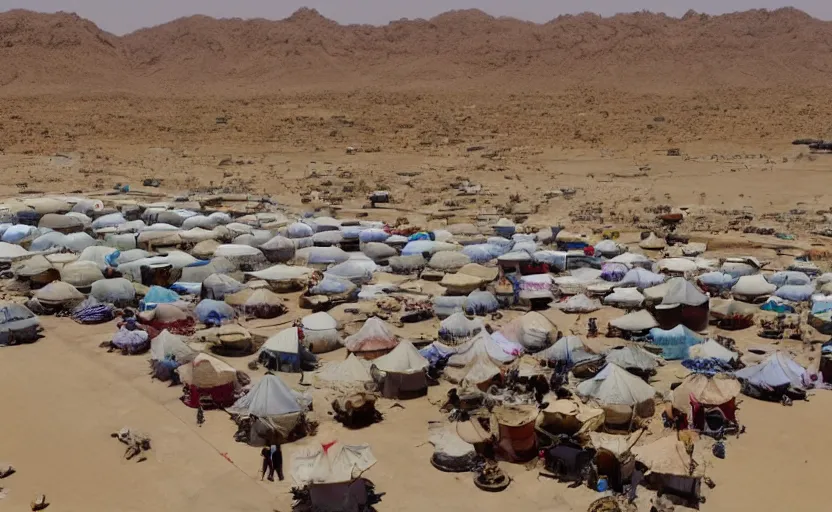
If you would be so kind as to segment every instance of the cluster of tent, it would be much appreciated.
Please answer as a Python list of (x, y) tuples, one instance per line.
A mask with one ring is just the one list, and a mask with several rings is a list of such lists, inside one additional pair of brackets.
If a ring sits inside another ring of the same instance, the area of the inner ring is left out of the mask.
[[(502, 405), (494, 411), (498, 447), (513, 461), (537, 454), (535, 426), (549, 426), (573, 435), (607, 427), (630, 429), (655, 413), (658, 394), (648, 380), (666, 360), (679, 360), (694, 371), (666, 399), (678, 424), (702, 431), (717, 430), (716, 424), (735, 423), (735, 400), (740, 392), (775, 400), (811, 385), (809, 373), (783, 352), (773, 352), (741, 369), (739, 354), (702, 334), (711, 322), (729, 330), (751, 327), (758, 318), (810, 309), (809, 323), (823, 334), (832, 333), (832, 274), (822, 274), (808, 261), (796, 261), (787, 271), (769, 272), (754, 258), (705, 259), (705, 244), (670, 245), (652, 233), (638, 244), (642, 251), (662, 251), (665, 257), (654, 260), (610, 239), (591, 245), (587, 236), (556, 229), (520, 234), (513, 222), (502, 218), (489, 233), (472, 224), (456, 224), (430, 232), (399, 232), (380, 222), (308, 216), (295, 220), (256, 202), (257, 213), (218, 207), (218, 199), (145, 204), (124, 200), (108, 205), (84, 198), (58, 197), (8, 201), (0, 211), (0, 266), (33, 290), (27, 306), (7, 304), (0, 311), (0, 345), (35, 339), (39, 327), (36, 314), (66, 312), (79, 324), (111, 321), (124, 307), (135, 307), (146, 336), (122, 328), (112, 343), (130, 353), (150, 352), (154, 375), (163, 380), (178, 378), (188, 387), (184, 402), (196, 408), (206, 400), (246, 419), (247, 438), (259, 442), (288, 438), (310, 405), (308, 396), (293, 391), (276, 375), (268, 374), (249, 389), (247, 376), (213, 355), (195, 351), (188, 342), (207, 341), (234, 354), (254, 348), (256, 337), (236, 322), (242, 318), (275, 318), (286, 313), (286, 292), (302, 291), (300, 306), (317, 310), (262, 341), (257, 357), (269, 370), (306, 373), (303, 381), (340, 389), (373, 390), (386, 397), (405, 399), (424, 395), (431, 380), (440, 377), (463, 389), (492, 394), (509, 381), (570, 371), (576, 400), (552, 396), (543, 410)], [(435, 281), (443, 292), (428, 298), (429, 315), (440, 319), (435, 341), (418, 350), (413, 341), (399, 338), (391, 323), (371, 315), (357, 331), (342, 339), (340, 323), (327, 312), (337, 304), (403, 297), (408, 292), (378, 276), (381, 271)], [(345, 485), (338, 496), (366, 495), (365, 489), (354, 490), (355, 474), (376, 462), (368, 448), (335, 444), (296, 458), (292, 470), (298, 484), (321, 484), (319, 499), (324, 500), (330, 484)], [(559, 314), (590, 315), (606, 306), (622, 311), (609, 322), (607, 334), (628, 342), (605, 350), (575, 335), (563, 336), (555, 324)], [(682, 478), (700, 478), (690, 473), (691, 454), (676, 455), (681, 444), (674, 436), (631, 450), (655, 472)], [(508, 307), (527, 311), (494, 330), (488, 316)], [(343, 347), (349, 357), (319, 368), (315, 354)], [(436, 445), (461, 447), (453, 435), (472, 440), (472, 434), (436, 432)], [(597, 438), (598, 446), (623, 446), (619, 440)]]

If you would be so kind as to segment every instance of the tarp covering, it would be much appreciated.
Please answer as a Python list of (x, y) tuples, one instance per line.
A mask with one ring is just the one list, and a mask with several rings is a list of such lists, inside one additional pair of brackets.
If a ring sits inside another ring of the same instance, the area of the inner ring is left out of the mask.
[(302, 412), (302, 409), (298, 402), (297, 395), (282, 380), (278, 375), (266, 374), (248, 393), (239, 399), (230, 407), (225, 410), (233, 414), (251, 415), (261, 418), (267, 418)]
[(576, 391), (581, 397), (595, 398), (603, 405), (615, 405), (634, 406), (643, 402), (652, 401), (657, 391), (641, 379), (631, 374), (624, 369), (614, 364), (608, 364), (596, 376), (579, 384)]
[(52, 306), (63, 305), (84, 300), (84, 295), (73, 286), (67, 283), (60, 281), (55, 281), (48, 284), (34, 293), (34, 297), (40, 302), (45, 305)]
[(196, 356), (197, 352), (187, 345), (180, 336), (171, 333), (167, 330), (163, 330), (161, 333), (151, 340), (150, 351), (151, 359), (159, 361), (170, 358), (174, 358), (180, 364), (192, 361)]
[(774, 388), (782, 386), (789, 386), (797, 388), (804, 388), (809, 380), (806, 370), (784, 352), (778, 351), (767, 357), (759, 364), (741, 369), (735, 372), (736, 377), (754, 385), (766, 388)]
[(727, 362), (739, 359), (739, 355), (736, 353), (729, 350), (711, 338), (704, 343), (690, 347), (689, 350), (689, 358), (694, 359), (716, 359)]
[(654, 344), (662, 348), (662, 355), (665, 359), (670, 360), (686, 359), (689, 355), (688, 351), (691, 346), (702, 343), (703, 340), (695, 333), (683, 325), (679, 325), (669, 330), (663, 330), (659, 328), (650, 329), (650, 336)]
[(465, 303), (464, 308), (465, 312), (471, 315), (483, 315), (497, 311), (499, 308), (499, 304), (495, 296), (490, 292), (477, 290), (469, 294)]
[(245, 285), (227, 275), (221, 274), (213, 274), (207, 278), (202, 282), (201, 293), (203, 298), (218, 300), (222, 300), (227, 296), (232, 295), (244, 289)]
[(665, 278), (663, 275), (655, 273), (640, 267), (636, 267), (627, 272), (623, 278), (619, 281), (618, 286), (621, 287), (635, 287), (641, 289), (649, 288), (660, 284), (664, 282)]
[(451, 251), (442, 251), (434, 254), (428, 263), (428, 267), (438, 270), (448, 272), (453, 272), (458, 270), (465, 265), (471, 263), (471, 259), (466, 255), (461, 252)]
[(716, 374), (712, 378), (700, 373), (693, 373), (685, 378), (679, 386), (672, 391), (672, 400), (674, 407), (688, 414), (692, 398), (701, 404), (708, 406), (719, 406), (735, 399), (741, 393), (741, 383), (731, 374)]
[(0, 346), (7, 345), (12, 342), (29, 342), (34, 341), (37, 337), (40, 325), (38, 317), (25, 306), (18, 304), (8, 303), (0, 305)]
[(640, 310), (609, 321), (610, 325), (623, 331), (635, 332), (648, 330), (659, 326), (658, 324), (653, 316), (647, 310)]
[(644, 371), (649, 371), (654, 369), (660, 365), (660, 358), (640, 347), (634, 346), (615, 347), (606, 353), (606, 359), (608, 363), (612, 363), (622, 368), (639, 370)]
[(338, 442), (334, 442), (319, 446), (301, 449), (293, 458), (290, 472), (296, 484), (300, 485), (342, 483), (351, 481), (373, 466), (376, 462), (369, 445), (345, 445)]
[(358, 332), (346, 338), (344, 343), (349, 352), (368, 352), (386, 350), (392, 350), (398, 343), (398, 341), (389, 325), (381, 319), (377, 317), (370, 317), (364, 324)]
[(448, 317), (455, 313), (464, 311), (464, 307), (467, 300), (467, 296), (456, 297), (448, 296), (438, 296), (432, 300), (434, 312), (439, 319), (443, 319)]
[(325, 365), (321, 370), (316, 373), (316, 377), (321, 381), (329, 383), (335, 383), (343, 385), (348, 384), (359, 386), (373, 381), (368, 365), (351, 353), (345, 360), (338, 362), (332, 362)]
[(687, 306), (699, 306), (706, 303), (709, 299), (707, 295), (698, 290), (693, 284), (681, 277), (678, 277), (668, 280), (668, 289), (661, 303), (666, 305), (673, 304), (679, 304)]
[(593, 299), (583, 294), (579, 294), (570, 297), (566, 301), (560, 302), (552, 306), (553, 308), (558, 309), (567, 313), (590, 313), (601, 309), (602, 305), (598, 299)]
[(697, 280), (703, 287), (713, 289), (719, 291), (731, 289), (738, 282), (738, 277), (735, 277), (729, 274), (717, 271), (712, 271), (698, 276)]
[(624, 308), (635, 308), (640, 306), (644, 301), (644, 296), (635, 288), (616, 288), (611, 294), (606, 296), (603, 300), (604, 304)]
[(815, 292), (815, 288), (812, 284), (798, 285), (789, 285), (782, 285), (774, 294), (777, 297), (794, 302), (804, 302), (809, 300)]
[(472, 320), (467, 318), (462, 312), (456, 312), (441, 322), (439, 332), (440, 337), (447, 340), (466, 339), (472, 337), (480, 331), (484, 329), (484, 323), (482, 319), (478, 318)]
[(570, 335), (560, 339), (550, 347), (535, 355), (539, 360), (563, 362), (569, 364), (573, 364), (597, 357), (584, 343), (579, 337)]
[(688, 454), (684, 443), (673, 434), (646, 445), (636, 447), (631, 450), (638, 461), (645, 465), (652, 472), (658, 474), (698, 478), (704, 475), (704, 463), (697, 461), (692, 462), (692, 457)]
[(774, 293), (777, 287), (765, 280), (764, 276), (760, 274), (740, 277), (732, 289), (733, 295), (745, 298), (753, 299), (759, 297), (765, 296)]
[(94, 262), (86, 261), (76, 261), (66, 265), (60, 270), (61, 280), (78, 288), (86, 288), (90, 286), (95, 282), (105, 278), (98, 266)]
[(380, 357), (374, 361), (374, 365), (381, 371), (395, 373), (414, 373), (423, 371), (429, 366), (429, 362), (418, 351), (411, 342), (405, 340), (401, 342), (389, 353)]
[(792, 285), (796, 286), (807, 285), (811, 283), (811, 278), (803, 272), (791, 271), (780, 271), (769, 276), (768, 280), (770, 283), (780, 287), (787, 285)]
[(549, 346), (557, 337), (557, 327), (547, 318), (541, 314), (533, 311), (526, 314), (512, 321), (501, 329), (499, 332), (507, 339), (522, 346), (526, 351), (535, 352), (543, 349)]
[(304, 335), (304, 341), (309, 345), (310, 349), (313, 353), (320, 353), (327, 352), (334, 350), (342, 345), (341, 337), (337, 329), (338, 325), (337, 320), (325, 312), (319, 312), (304, 317), (301, 321), (302, 328)]
[(200, 388), (206, 389), (216, 387), (233, 383), (236, 379), (236, 370), (226, 363), (212, 356), (203, 353), (196, 356), (191, 363), (180, 366), (178, 372), (183, 383)]

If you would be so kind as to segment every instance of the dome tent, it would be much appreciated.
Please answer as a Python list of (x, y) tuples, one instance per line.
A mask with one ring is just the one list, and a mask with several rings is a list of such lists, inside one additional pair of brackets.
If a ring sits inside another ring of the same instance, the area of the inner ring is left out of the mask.
[(361, 285), (369, 283), (373, 278), (373, 274), (377, 266), (370, 260), (364, 260), (350, 259), (344, 262), (334, 265), (327, 270), (323, 275), (330, 276), (350, 281), (354, 284)]
[(19, 304), (7, 303), (0, 306), (0, 347), (22, 343), (30, 343), (37, 340), (41, 329), (40, 323), (38, 317), (25, 306)]
[(650, 375), (654, 373), (655, 368), (663, 364), (659, 357), (638, 346), (624, 346), (613, 348), (606, 353), (606, 361), (616, 365), (636, 375), (643, 376)]
[(240, 311), (245, 315), (260, 318), (274, 318), (285, 313), (287, 308), (284, 305), (281, 297), (268, 289), (260, 289), (244, 288), (237, 292), (224, 297), (225, 302)]
[(512, 361), (515, 357), (506, 353), (502, 349), (487, 332), (482, 331), (472, 339), (459, 347), (456, 352), (449, 357), (444, 373), (445, 378), (452, 383), (457, 384), (480, 386), (485, 386), (501, 373), (501, 365)]
[(278, 235), (265, 242), (259, 247), (269, 262), (274, 263), (285, 263), (292, 260), (295, 256), (295, 247), (291, 240), (288, 238)]
[(579, 337), (570, 335), (560, 339), (550, 347), (536, 354), (535, 357), (542, 361), (557, 362), (565, 363), (569, 366), (588, 360), (600, 358), (589, 349)]
[(736, 353), (729, 350), (711, 338), (704, 343), (690, 347), (689, 350), (689, 359), (717, 359), (725, 362), (738, 361), (740, 356)]
[(192, 362), (196, 356), (197, 352), (184, 343), (181, 338), (167, 330), (163, 330), (159, 335), (152, 339), (150, 343), (151, 365), (152, 371), (154, 378), (164, 382), (171, 380), (173, 377), (173, 371), (183, 364)]
[(623, 278), (618, 283), (618, 287), (635, 287), (639, 289), (645, 289), (662, 284), (665, 280), (665, 276), (647, 270), (640, 267), (636, 267), (627, 272)]
[(540, 313), (532, 311), (512, 321), (501, 329), (499, 333), (507, 339), (522, 346), (525, 351), (530, 352), (537, 352), (544, 349), (552, 344), (556, 340), (558, 331), (557, 327), (548, 319)]
[(602, 308), (601, 302), (597, 299), (592, 299), (582, 293), (569, 297), (566, 301), (555, 304), (553, 307), (567, 313), (573, 313), (577, 314), (582, 313), (590, 313), (598, 310)]
[(471, 320), (466, 317), (460, 310), (441, 321), (439, 332), (439, 338), (450, 341), (470, 338), (485, 328), (484, 323), (482, 319), (478, 318)]
[(434, 312), (438, 319), (442, 320), (457, 312), (462, 312), (467, 301), (467, 296), (436, 296), (432, 301)]
[(456, 272), (465, 265), (471, 263), (471, 259), (461, 252), (451, 251), (442, 251), (434, 254), (428, 263), (428, 267), (437, 270), (447, 272)]
[(210, 299), (204, 299), (195, 307), (194, 312), (199, 321), (207, 325), (212, 325), (217, 326), (231, 320), (235, 317), (235, 313), (232, 307), (224, 302)]
[(764, 276), (758, 274), (747, 276), (741, 276), (731, 290), (735, 298), (752, 302), (760, 298), (765, 297), (774, 293), (777, 287), (765, 280)]
[(623, 308), (638, 308), (644, 301), (644, 296), (635, 288), (616, 288), (613, 293), (604, 297), (603, 301), (605, 305)]
[(213, 274), (202, 282), (201, 291), (201, 298), (217, 300), (223, 300), (228, 296), (245, 289), (245, 285), (227, 275), (221, 274)]
[(499, 304), (496, 298), (491, 292), (485, 291), (474, 291), (469, 294), (465, 302), (464, 309), (467, 314), (474, 315), (483, 316), (487, 314), (495, 312), (499, 309)]
[(352, 335), (346, 338), (344, 343), (348, 351), (357, 355), (365, 359), (373, 359), (389, 352), (398, 345), (398, 340), (389, 325), (381, 319), (377, 317), (369, 317), (365, 322), (359, 331)]
[(811, 278), (803, 272), (791, 271), (781, 271), (773, 274), (768, 277), (768, 282), (777, 286), (780, 287), (788, 285), (799, 286), (811, 284)]
[(670, 330), (663, 330), (659, 328), (655, 328), (651, 329), (649, 335), (655, 345), (662, 347), (662, 356), (668, 360), (674, 360), (685, 359), (689, 356), (688, 351), (691, 346), (702, 343), (703, 340), (695, 333), (683, 325), (679, 325)]
[(383, 243), (373, 242), (369, 242), (367, 243), (362, 243), (361, 248), (361, 252), (367, 256), (367, 257), (375, 262), (380, 263), (389, 262), (390, 259), (397, 256), (398, 252), (393, 248)]
[(303, 317), (301, 321), (301, 325), (304, 336), (304, 342), (310, 349), (312, 353), (318, 354), (332, 351), (342, 346), (342, 341), (339, 333), (337, 329), (338, 325), (338, 321), (326, 312), (319, 312)]
[(606, 423), (610, 425), (625, 425), (630, 424), (633, 414), (644, 419), (653, 416), (655, 408), (654, 398), (656, 394), (656, 390), (641, 379), (631, 374), (622, 368), (614, 364), (607, 364), (596, 376), (579, 384), (577, 388), (577, 394), (583, 398), (591, 398), (597, 400), (604, 410), (606, 415)]
[(85, 299), (84, 295), (70, 284), (62, 281), (55, 281), (48, 284), (34, 293), (34, 298), (43, 306), (52, 309), (59, 309), (66, 308), (70, 309)]
[(296, 373), (302, 371), (310, 371), (314, 369), (317, 363), (317, 358), (301, 343), (300, 332), (299, 328), (293, 326), (282, 330), (268, 339), (261, 348), (258, 359), (263, 365), (270, 369), (290, 373)]
[(111, 303), (118, 307), (124, 307), (132, 305), (135, 301), (135, 288), (129, 280), (122, 278), (116, 278), (96, 281), (92, 284), (90, 294), (98, 300), (105, 303)]
[(644, 332), (659, 326), (653, 316), (647, 310), (640, 310), (612, 320), (609, 325), (614, 328), (627, 332), (633, 333)]
[(766, 389), (789, 387), (801, 389), (805, 388), (810, 380), (805, 369), (797, 363), (789, 356), (783, 352), (778, 351), (771, 354), (759, 364), (741, 369), (735, 372), (736, 377), (754, 386)]

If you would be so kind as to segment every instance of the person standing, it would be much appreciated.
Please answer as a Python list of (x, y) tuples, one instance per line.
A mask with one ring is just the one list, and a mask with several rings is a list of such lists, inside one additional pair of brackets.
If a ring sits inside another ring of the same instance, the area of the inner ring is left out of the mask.
[(274, 476), (275, 468), (273, 462), (273, 457), (272, 453), (271, 448), (267, 447), (263, 447), (261, 450), (262, 463), (261, 474), (261, 482), (264, 478), (268, 478), (269, 481), (274, 481)]
[[(272, 473), (277, 472), (278, 477), (279, 481), (284, 481), (283, 466), (283, 459), (282, 452), (280, 444), (275, 444), (270, 447), (271, 460), (272, 468)], [(273, 476), (269, 478), (273, 482)]]

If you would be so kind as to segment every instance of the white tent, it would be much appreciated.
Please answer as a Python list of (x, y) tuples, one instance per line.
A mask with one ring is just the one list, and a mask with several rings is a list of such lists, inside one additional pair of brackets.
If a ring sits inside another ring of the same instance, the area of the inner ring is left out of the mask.
[(606, 355), (606, 359), (608, 363), (612, 363), (626, 369), (635, 369), (643, 371), (649, 371), (654, 369), (661, 364), (662, 359), (638, 346), (625, 346), (611, 349)]
[(336, 442), (330, 444), (301, 449), (293, 458), (290, 472), (295, 482), (299, 485), (345, 483), (360, 477), (362, 473), (372, 467), (376, 462), (369, 445), (346, 445)]
[(579, 337), (570, 335), (560, 339), (550, 347), (535, 355), (536, 358), (547, 361), (559, 361), (572, 363), (576, 363), (597, 357), (592, 351)]
[(609, 325), (624, 331), (636, 332), (648, 330), (652, 328), (658, 327), (659, 324), (647, 310), (640, 310), (612, 320)]
[(151, 359), (159, 361), (163, 360), (169, 356), (174, 357), (177, 362), (182, 363), (189, 362), (196, 356), (197, 352), (183, 342), (180, 336), (171, 333), (167, 330), (163, 330), (159, 335), (152, 339), (150, 349)]
[(332, 362), (327, 364), (319, 371), (315, 375), (318, 380), (327, 383), (346, 385), (354, 384), (357, 385), (362, 385), (373, 381), (369, 368), (369, 364), (358, 358), (354, 354), (350, 354), (345, 360), (338, 362)]
[(778, 351), (769, 356), (760, 363), (754, 366), (750, 366), (737, 371), (735, 375), (739, 378), (757, 386), (774, 388), (787, 385), (798, 388), (804, 388), (809, 379), (805, 369), (784, 352)]
[(400, 373), (409, 373), (422, 372), (429, 366), (429, 362), (423, 357), (411, 342), (405, 340), (401, 342), (389, 353), (373, 361), (374, 365), (380, 370), (385, 372)]
[(619, 405), (632, 406), (645, 401), (652, 400), (656, 394), (656, 390), (641, 379), (631, 374), (616, 364), (608, 364), (594, 377), (579, 384), (576, 390), (580, 396), (594, 398), (604, 405)]
[(697, 289), (693, 284), (681, 277), (677, 277), (668, 281), (668, 288), (661, 303), (666, 305), (677, 304), (688, 306), (699, 306), (705, 303), (709, 300), (708, 296)]
[(639, 292), (637, 288), (616, 288), (612, 293), (604, 298), (604, 304), (623, 308), (632, 308), (639, 307), (644, 301), (645, 297)]
[(277, 375), (267, 374), (244, 396), (239, 399), (227, 410), (233, 414), (252, 415), (261, 418), (266, 418), (302, 412), (302, 407), (298, 404), (297, 394), (288, 387)]
[(178, 371), (182, 382), (199, 388), (206, 389), (217, 387), (229, 384), (236, 380), (236, 370), (226, 363), (216, 358), (206, 354), (198, 354), (190, 364), (186, 364), (179, 367)]
[(711, 338), (704, 343), (692, 346), (689, 349), (689, 357), (692, 359), (718, 359), (727, 362), (739, 359), (739, 355), (736, 353), (729, 350)]

